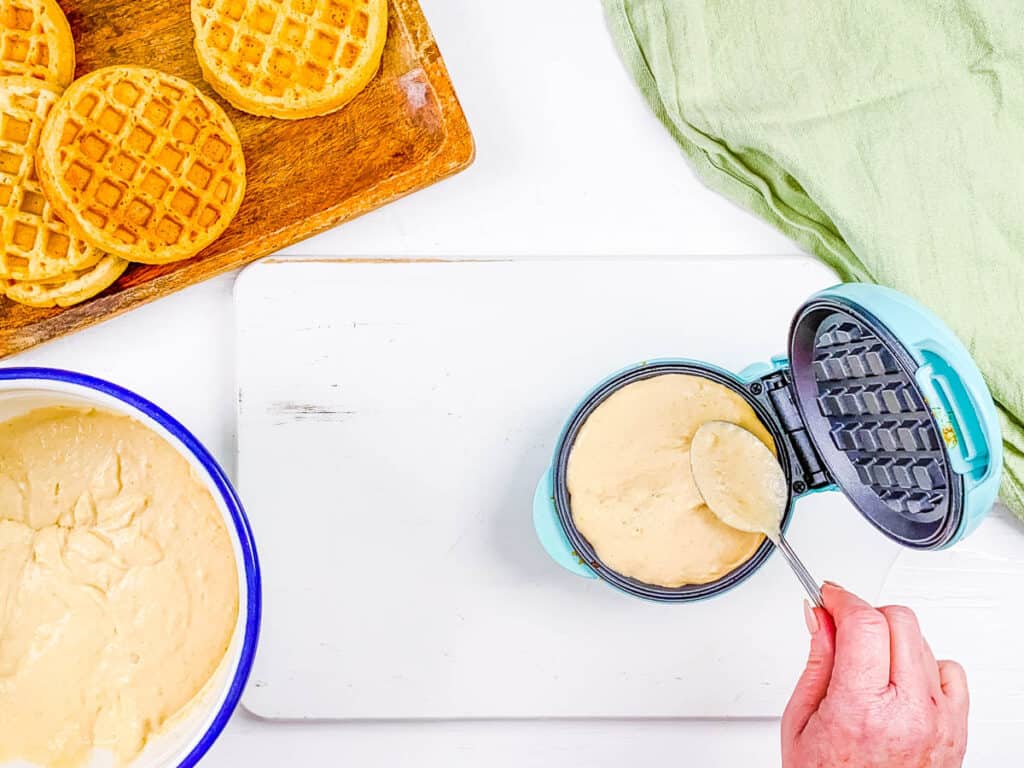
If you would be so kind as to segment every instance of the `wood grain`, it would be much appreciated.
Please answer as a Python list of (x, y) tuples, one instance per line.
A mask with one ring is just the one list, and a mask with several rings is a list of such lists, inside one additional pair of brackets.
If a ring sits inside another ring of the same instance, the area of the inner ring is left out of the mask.
[(36, 310), (0, 299), (0, 358), (88, 326), (218, 274), (241, 266), (426, 186), (468, 166), (474, 157), (473, 139), (432, 34), (416, 0), (390, 0), (388, 36), (380, 71), (361, 94), (336, 114), (299, 121), (283, 121), (249, 115), (230, 107), (204, 83), (192, 47), (193, 36), (187, 0), (60, 0), (74, 33), (78, 60), (76, 77), (114, 63), (138, 64), (162, 69), (190, 80), (222, 105), (240, 133), (247, 162), (248, 190), (239, 214), (221, 237), (194, 259), (164, 266), (134, 266), (107, 292), (84, 304), (67, 309)]
[[(806, 633), (799, 619), (800, 586), (777, 556), (728, 596), (698, 604), (655, 607), (564, 571), (548, 559), (531, 527), (531, 501), (565, 420), (580, 397), (610, 372), (648, 356), (679, 354), (739, 367), (768, 355), (783, 340), (795, 306), (835, 278), (825, 266), (809, 260), (639, 259), (627, 258), (528, 258), (508, 261), (412, 263), (269, 259), (245, 271), (235, 293), (238, 402), (238, 487), (260, 536), (268, 610), (245, 707), (259, 716), (288, 719), (380, 719), (778, 716), (803, 664)], [(851, 509), (841, 493), (817, 494), (798, 504), (792, 542), (815, 572), (870, 593), (877, 591), (898, 549)], [(323, 610), (324, 592), (304, 588), (310, 584), (336, 585), (333, 610)], [(758, 323), (731, 307), (758, 306)]]

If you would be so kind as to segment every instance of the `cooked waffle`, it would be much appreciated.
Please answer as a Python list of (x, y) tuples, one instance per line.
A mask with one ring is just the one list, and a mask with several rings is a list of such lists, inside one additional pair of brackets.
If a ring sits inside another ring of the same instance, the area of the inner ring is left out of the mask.
[(115, 256), (105, 255), (98, 263), (87, 269), (66, 274), (52, 279), (39, 281), (4, 281), (2, 288), (6, 296), (13, 301), (35, 308), (68, 307), (93, 297), (109, 287), (127, 268), (128, 262)]
[(74, 236), (46, 199), (35, 172), (35, 153), (46, 117), (60, 96), (60, 89), (31, 77), (0, 77), (0, 278), (20, 280), (42, 280), (90, 267), (102, 258), (102, 252)]
[(56, 0), (0, 0), (0, 17), (3, 23), (0, 29), (0, 75), (15, 75), (32, 77), (50, 82), (64, 88), (72, 81), (75, 67), (75, 53), (72, 35), (68, 22)]
[(387, 31), (387, 0), (191, 0), (191, 15), (196, 35), (195, 48), (205, 78), (219, 94), (241, 110), (259, 115), (293, 119), (325, 114), (339, 109), (367, 85), (379, 66)]
[(245, 165), (238, 133), (220, 107), (185, 80), (149, 68), (118, 66), (98, 70), (74, 82), (55, 105), (45, 125), (37, 157), (38, 175), (48, 198), (76, 234), (100, 249), (130, 261), (159, 264), (192, 257), (212, 242), (226, 228), (240, 206), (245, 190)]

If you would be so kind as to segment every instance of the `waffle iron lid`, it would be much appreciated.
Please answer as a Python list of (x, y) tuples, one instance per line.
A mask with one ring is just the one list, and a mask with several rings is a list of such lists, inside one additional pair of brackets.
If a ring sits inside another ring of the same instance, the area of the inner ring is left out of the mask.
[[(917, 339), (897, 336), (908, 328), (927, 329), (924, 338), (950, 338), (962, 350), (952, 333), (933, 315), (900, 294), (873, 286), (858, 286), (845, 293), (841, 287), (814, 296), (798, 311), (790, 331), (790, 359), (793, 395), (809, 436), (835, 483), (870, 522), (892, 539), (914, 548), (935, 549), (956, 539), (964, 516), (965, 487), (984, 472), (990, 458), (965, 427), (953, 423), (944, 405), (951, 399), (970, 402), (955, 390), (961, 380), (943, 359), (933, 359), (918, 346)], [(899, 330), (879, 319), (883, 315), (901, 320)], [(946, 365), (938, 377), (935, 365)], [(973, 415), (960, 419), (969, 426)]]

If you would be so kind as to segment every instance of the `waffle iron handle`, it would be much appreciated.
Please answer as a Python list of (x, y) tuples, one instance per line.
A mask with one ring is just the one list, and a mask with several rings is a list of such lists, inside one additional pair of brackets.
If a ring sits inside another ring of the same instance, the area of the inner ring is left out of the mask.
[(591, 568), (584, 564), (575, 553), (561, 525), (554, 503), (551, 470), (549, 469), (542, 477), (536, 489), (533, 506), (533, 519), (535, 531), (542, 546), (548, 555), (559, 565), (574, 574), (589, 578), (596, 578), (596, 575)]
[(915, 372), (915, 378), (937, 422), (954, 471), (980, 482), (987, 480), (1001, 465), (1001, 440), (998, 422), (987, 416), (984, 405), (991, 402), (987, 389), (976, 392), (969, 382), (960, 376), (941, 351), (932, 348), (925, 351), (926, 362)]

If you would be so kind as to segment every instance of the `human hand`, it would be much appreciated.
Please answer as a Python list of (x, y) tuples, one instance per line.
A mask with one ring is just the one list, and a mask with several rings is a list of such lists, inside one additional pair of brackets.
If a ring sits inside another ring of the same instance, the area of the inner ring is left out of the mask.
[(809, 660), (782, 718), (782, 760), (784, 768), (877, 768), (958, 768), (962, 765), (967, 739), (968, 690), (964, 671), (955, 661), (936, 661), (911, 609), (892, 605), (877, 609), (840, 588), (827, 583), (822, 591), (826, 609), (807, 609), (807, 623), (812, 636)]

